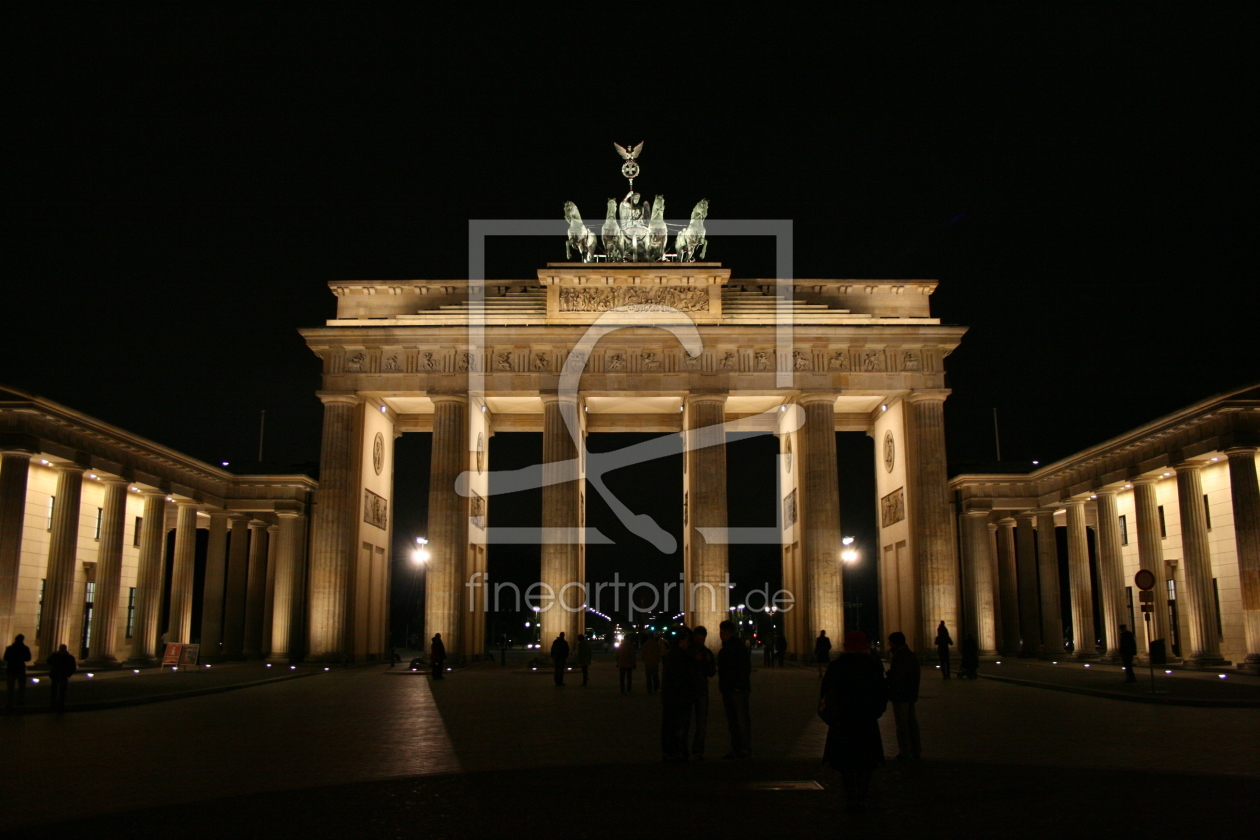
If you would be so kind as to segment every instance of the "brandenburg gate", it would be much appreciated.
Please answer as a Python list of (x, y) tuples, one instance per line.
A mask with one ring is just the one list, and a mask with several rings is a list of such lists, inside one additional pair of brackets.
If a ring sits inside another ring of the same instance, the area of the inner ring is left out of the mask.
[[(552, 263), (525, 280), (334, 281), (337, 317), (301, 334), (322, 361), (324, 417), (319, 498), (314, 517), (309, 596), (311, 658), (372, 656), (385, 648), (394, 474), (393, 441), (407, 432), (432, 432), (425, 637), (440, 632), (451, 656), (474, 658), (484, 654), (487, 546), (525, 538), (490, 529), (488, 439), (497, 431), (542, 432), (544, 465), (504, 479), (543, 489), (543, 518), (533, 540), (540, 545), (540, 583), (556, 595), (556, 606), (541, 613), (544, 643), (565, 630), (571, 639), (583, 629), (587, 492), (603, 493), (601, 457), (585, 452), (585, 436), (602, 432), (659, 432), (669, 452), (683, 451), (685, 620), (713, 628), (727, 613), (727, 545), (742, 541), (774, 542), (782, 558), (782, 586), (793, 599), (783, 618), (790, 651), (808, 651), (820, 628), (836, 636), (844, 627), (840, 558), (841, 477), (837, 471), (835, 432), (863, 432), (874, 437), (880, 533), (879, 575), (884, 633), (900, 628), (919, 651), (928, 648), (939, 620), (957, 628), (959, 598), (957, 551), (947, 487), (943, 417), (945, 361), (966, 328), (940, 325), (929, 307), (934, 280), (736, 280), (718, 262), (594, 261), (587, 248), (580, 262)], [(779, 526), (774, 529), (727, 528), (727, 438), (753, 433), (779, 436)], [(633, 532), (670, 551), (675, 539), (613, 501), (609, 504)]]

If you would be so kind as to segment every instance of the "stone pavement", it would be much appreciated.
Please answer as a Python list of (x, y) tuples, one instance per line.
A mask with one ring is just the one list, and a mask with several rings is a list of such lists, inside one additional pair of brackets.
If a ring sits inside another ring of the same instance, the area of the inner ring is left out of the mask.
[(1158, 667), (1151, 669), (1145, 666), (1135, 667), (1136, 683), (1125, 683), (1122, 668), (1118, 665), (1095, 662), (1087, 663), (1066, 659), (1057, 662), (1014, 658), (980, 664), (979, 673), (986, 678), (1062, 691), (1136, 702), (1212, 707), (1241, 707), (1260, 708), (1260, 677), (1238, 672), (1232, 668), (1205, 671)]
[[(663, 765), (658, 756), (659, 700), (642, 692), (621, 696), (611, 664), (596, 662), (590, 687), (554, 688), (548, 674), (482, 664), (433, 685), (425, 675), (373, 667), (332, 672), (223, 694), (74, 715), (11, 716), (0, 720), (6, 766), (6, 801), (6, 826), (16, 830), (134, 837), (174, 833), (189, 838), (234, 834), (280, 837), (637, 837), (685, 833), (692, 837), (758, 833), (810, 837), (834, 836), (851, 829), (883, 837), (930, 831), (948, 836), (1050, 836), (1096, 828), (1125, 834), (1234, 829), (1250, 824), (1245, 803), (1260, 779), (1260, 715), (1254, 710), (1126, 703), (987, 680), (935, 680), (927, 669), (919, 708), (925, 743), (922, 763), (891, 763), (879, 773), (867, 815), (841, 815), (835, 775), (817, 763), (826, 730), (814, 713), (819, 680), (811, 668), (759, 670), (753, 675), (753, 760)], [(817, 780), (823, 790), (752, 791), (750, 783)], [(716, 708), (709, 727), (711, 757), (727, 749), (724, 721)], [(887, 752), (896, 752), (891, 714), (881, 720)], [(53, 798), (66, 803), (64, 811), (47, 807)]]

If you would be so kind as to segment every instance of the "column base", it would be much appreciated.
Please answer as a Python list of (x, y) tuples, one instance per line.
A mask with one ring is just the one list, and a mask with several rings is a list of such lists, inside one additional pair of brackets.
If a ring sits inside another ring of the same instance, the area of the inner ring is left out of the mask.
[(1232, 662), (1227, 661), (1222, 657), (1206, 657), (1202, 658), (1187, 659), (1182, 666), (1185, 670), (1209, 670), (1232, 665)]
[(1260, 661), (1253, 660), (1249, 658), (1235, 666), (1236, 670), (1245, 673), (1260, 675)]
[(296, 663), (295, 659), (286, 655), (280, 655), (278, 656), (270, 656), (266, 657), (265, 662), (269, 664), (287, 665)]
[(1076, 660), (1097, 661), (1101, 660), (1101, 655), (1096, 652), (1078, 652), (1072, 654), (1071, 657)]
[(80, 669), (107, 670), (121, 670), (126, 666), (114, 656), (103, 656), (98, 658), (89, 658), (79, 663)]
[(142, 657), (127, 660), (123, 665), (123, 668), (135, 669), (139, 669), (157, 667), (161, 664), (161, 659), (156, 657)]

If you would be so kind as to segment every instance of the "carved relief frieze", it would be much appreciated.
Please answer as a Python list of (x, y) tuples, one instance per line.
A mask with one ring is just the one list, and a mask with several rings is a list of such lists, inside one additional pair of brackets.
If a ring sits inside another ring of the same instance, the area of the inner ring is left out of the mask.
[(680, 369), (687, 371), (696, 371), (700, 370), (702, 366), (703, 354), (699, 354), (694, 357), (690, 356), (686, 351), (682, 351), (680, 355)]
[(512, 371), (515, 369), (513, 353), (509, 351), (507, 352), (499, 352), (495, 353), (495, 370), (500, 371)]
[(772, 351), (754, 351), (753, 355), (754, 369), (757, 371), (767, 371), (774, 369), (774, 360)]
[(906, 351), (901, 354), (901, 371), (919, 371), (923, 369), (923, 363), (921, 354), (916, 351)]
[(721, 370), (737, 370), (739, 367), (737, 354), (732, 351), (726, 351), (720, 361), (718, 365)]
[(543, 352), (533, 352), (531, 356), (531, 369), (535, 372), (548, 372), (551, 368), (551, 364), (547, 353)]
[(423, 372), (434, 372), (442, 370), (441, 360), (435, 351), (424, 351), (420, 353), (419, 364), (419, 369)]
[(646, 351), (641, 354), (642, 369), (646, 372), (661, 372), (663, 369), (663, 363), (655, 352), (650, 351)]
[(885, 370), (885, 360), (883, 351), (877, 350), (867, 350), (861, 352), (861, 370), (865, 372), (876, 372)]
[(586, 312), (597, 313), (620, 307), (632, 311), (709, 311), (709, 296), (707, 288), (692, 286), (665, 286), (651, 287), (629, 286), (616, 286), (601, 288), (577, 287), (561, 287), (558, 292), (559, 312)]
[(456, 370), (459, 372), (468, 372), (476, 370), (476, 361), (473, 353), (465, 351), (461, 351), (456, 353)]
[(565, 372), (574, 372), (581, 371), (585, 368), (587, 360), (587, 354), (583, 351), (570, 351), (566, 356), (563, 368)]
[(847, 350), (838, 350), (833, 352), (827, 360), (827, 370), (842, 372), (851, 370), (851, 361)]
[(905, 519), (905, 503), (904, 488), (898, 488), (881, 498), (881, 527), (888, 527)]
[(798, 515), (797, 506), (797, 492), (794, 488), (783, 500), (783, 522), (785, 528), (796, 524)]
[(361, 352), (354, 352), (346, 357), (344, 367), (344, 371), (350, 373), (355, 373), (364, 372), (367, 362), (367, 357), (365, 353)]
[(626, 356), (622, 353), (616, 352), (605, 355), (605, 362), (604, 366), (605, 372), (616, 373), (626, 372)]
[(486, 499), (473, 490), (470, 500), (470, 518), (472, 525), (484, 531), (486, 527)]
[(798, 371), (808, 371), (813, 370), (814, 365), (811, 357), (809, 353), (805, 351), (793, 351), (793, 370)]
[(382, 365), (382, 372), (399, 372), (401, 368), (400, 360), (398, 354), (392, 354), (384, 358)]
[(364, 521), (367, 523), (383, 530), (387, 529), (388, 515), (388, 501), (370, 490), (364, 489)]

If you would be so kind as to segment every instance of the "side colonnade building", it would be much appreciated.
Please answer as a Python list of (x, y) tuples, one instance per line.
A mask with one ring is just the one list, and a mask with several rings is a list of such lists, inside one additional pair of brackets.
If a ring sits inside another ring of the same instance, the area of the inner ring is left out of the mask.
[[(324, 660), (372, 653), (392, 525), (394, 439), (407, 432), (432, 432), (425, 639), (441, 633), (449, 656), (469, 659), (484, 656), (488, 548), (500, 541), (539, 544), (540, 582), (572, 609), (552, 608), (540, 614), (545, 644), (563, 631), (572, 639), (584, 628), (585, 547), (587, 493), (601, 492), (600, 459), (585, 454), (585, 436), (601, 432), (659, 432), (683, 449), (685, 621), (711, 628), (728, 616), (728, 543), (763, 542), (782, 560), (782, 585), (794, 600), (783, 621), (790, 652), (810, 652), (817, 632), (844, 633), (840, 519), (843, 476), (838, 475), (835, 433), (862, 432), (876, 439), (884, 632), (901, 629), (918, 649), (928, 649), (939, 620), (953, 626), (959, 615), (958, 564), (946, 473), (943, 418), (945, 359), (967, 331), (932, 318), (929, 303), (935, 280), (733, 280), (720, 263), (550, 263), (529, 280), (334, 281), (337, 317), (301, 333), (322, 364), (324, 416), (320, 496), (313, 521), (310, 578), (310, 657)], [(542, 520), (532, 538), (490, 528), (489, 440), (498, 430), (543, 434)], [(779, 440), (777, 527), (747, 530), (727, 521), (727, 435), (773, 433)], [(649, 543), (674, 539), (634, 520), (634, 511), (622, 511)]]
[[(1257, 488), (1257, 449), (1260, 444), (1260, 386), (1253, 385), (1213, 397), (1026, 475), (970, 474), (952, 478), (961, 537), (967, 631), (976, 638), (982, 653), (1063, 659), (1068, 636), (1076, 658), (1118, 658), (1120, 624), (1134, 631), (1140, 654), (1149, 654), (1141, 594), (1134, 580), (1139, 568), (1154, 574), (1148, 638), (1163, 641), (1167, 657), (1188, 667), (1221, 667), (1231, 664), (1245, 670), (1260, 670), (1260, 492)], [(1062, 597), (1060, 567), (1067, 567), (1067, 598)], [(1066, 552), (1061, 552), (1057, 529), (1066, 528)]]
[(306, 532), (316, 483), (304, 475), (235, 475), (46, 399), (4, 387), (0, 392), (0, 637), (7, 646), (16, 634), (24, 634), (38, 664), (62, 644), (93, 668), (154, 665), (162, 658), (161, 642), (200, 645), (201, 660), (263, 658), (284, 663), (301, 657), (305, 647)]

